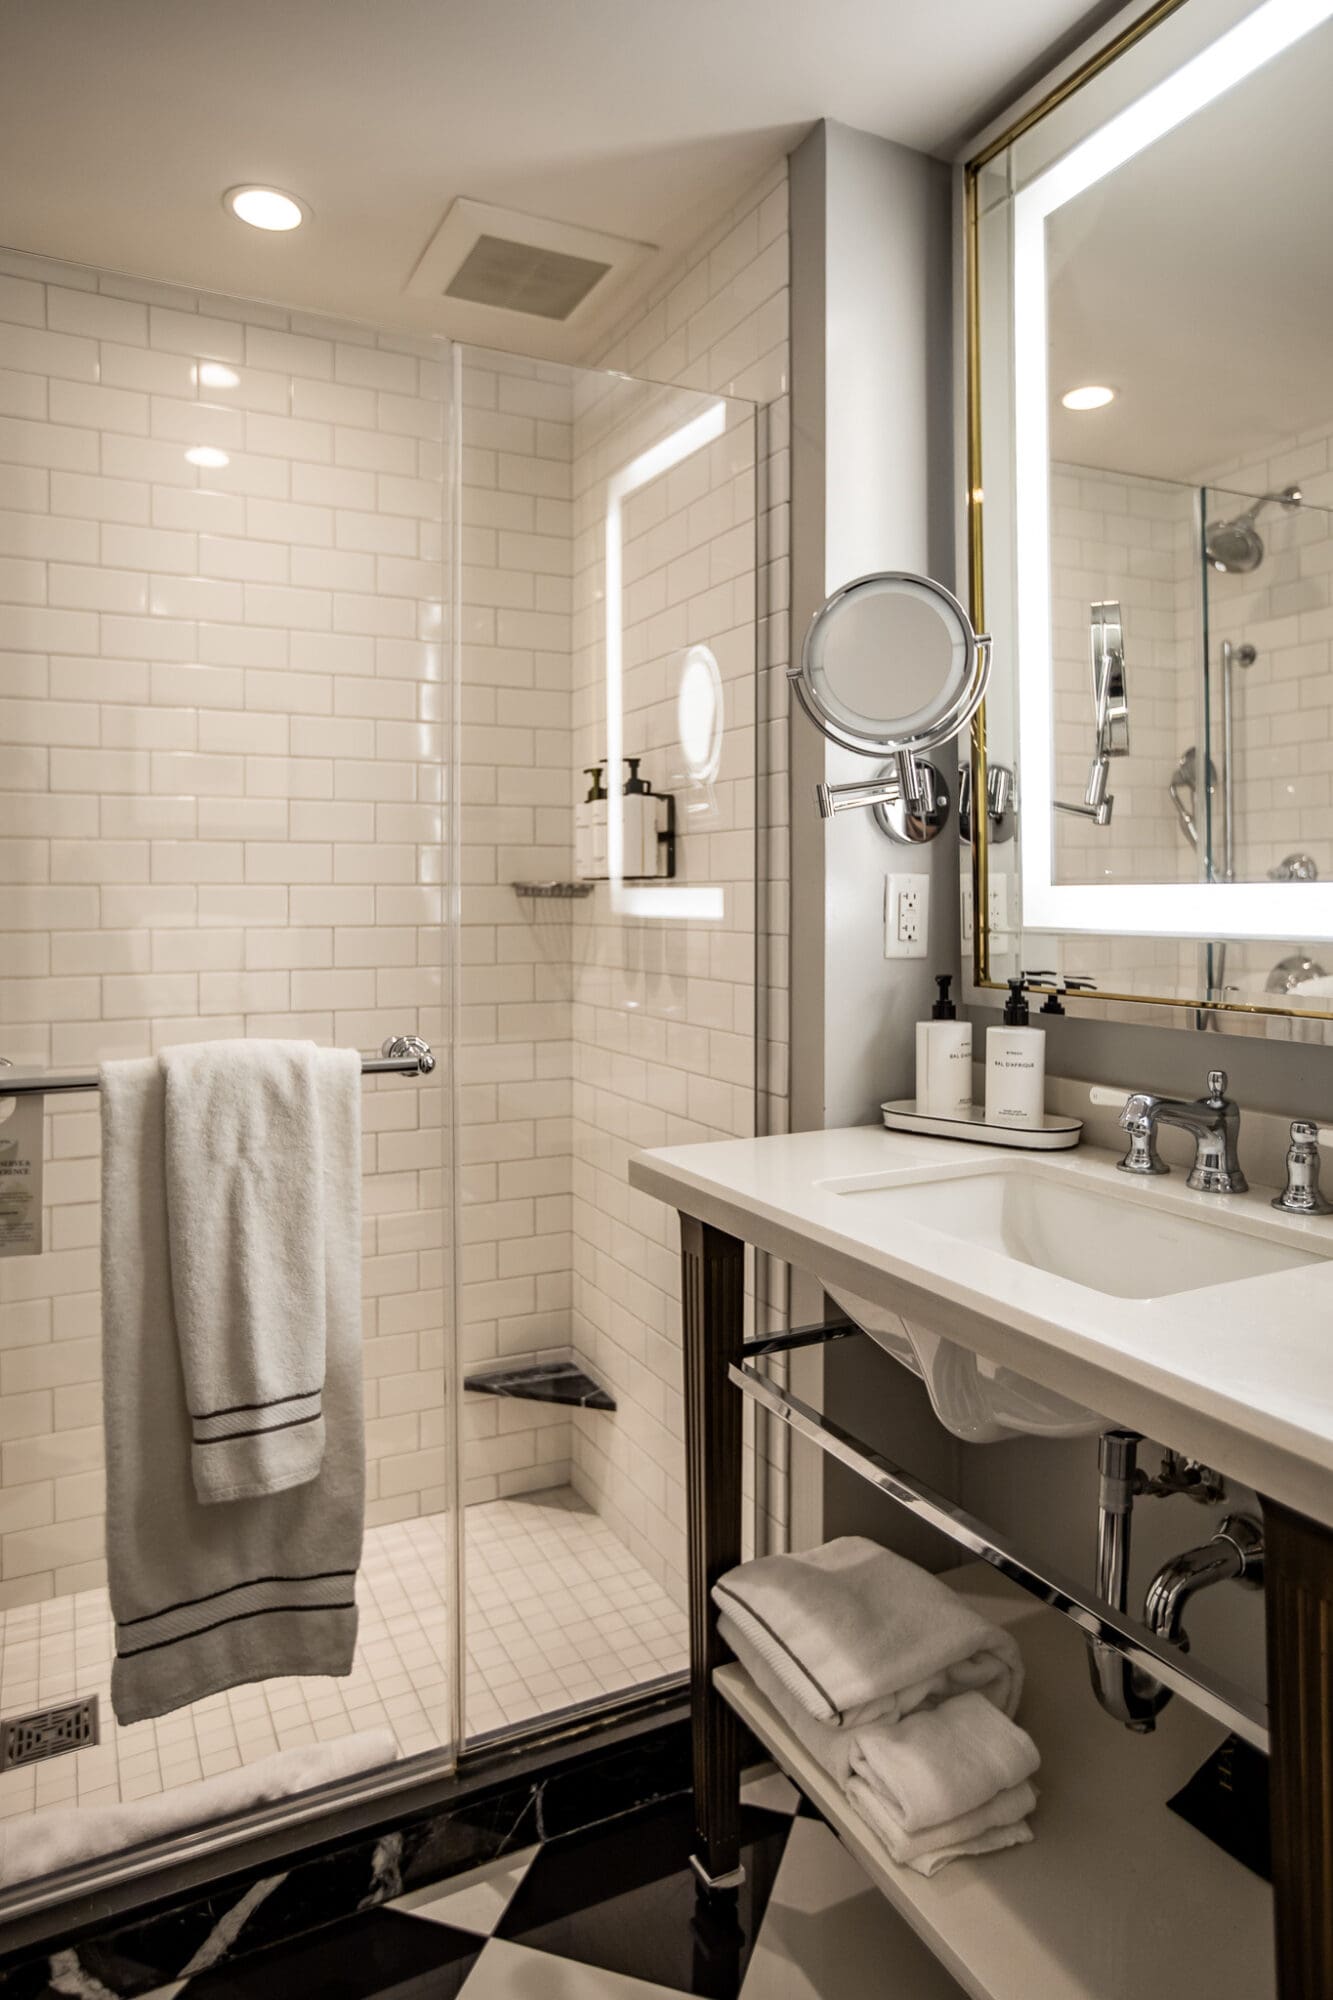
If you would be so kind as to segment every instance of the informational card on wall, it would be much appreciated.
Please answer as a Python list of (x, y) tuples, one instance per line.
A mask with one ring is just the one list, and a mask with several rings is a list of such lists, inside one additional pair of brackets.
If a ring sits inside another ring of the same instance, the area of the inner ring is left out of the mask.
[(34, 1093), (9, 1099), (12, 1109), (0, 1125), (0, 1257), (40, 1254), (42, 1243), (43, 1096)]

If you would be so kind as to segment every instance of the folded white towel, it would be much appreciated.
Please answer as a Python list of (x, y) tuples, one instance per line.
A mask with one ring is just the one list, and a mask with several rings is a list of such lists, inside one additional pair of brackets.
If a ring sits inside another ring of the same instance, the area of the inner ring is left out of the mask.
[(355, 1578), (362, 1547), (366, 1464), (362, 1398), (360, 1230), (360, 1091), (346, 1088), (360, 1061), (354, 1052), (320, 1050), (315, 1066), (322, 1128), (326, 1250), (326, 1364), (324, 1401), (327, 1447), (318, 1477), (277, 1495), (206, 1506), (197, 1496), (191, 1471), (191, 1438), (170, 1284), (164, 1137), (165, 1079), (155, 1058), (106, 1064), (101, 1072), (103, 1372), (107, 1470), (106, 1547), (116, 1646), (111, 1688), (114, 1713), (123, 1724), (154, 1716), (236, 1684), (275, 1676), (345, 1674), (351, 1670), (356, 1638)]
[(981, 1855), (1032, 1841), (1034, 1836), (1026, 1818), (1035, 1807), (1037, 1795), (1030, 1783), (1022, 1783), (970, 1812), (938, 1826), (915, 1833), (908, 1833), (887, 1809), (880, 1794), (862, 1780), (854, 1777), (848, 1788), (849, 1801), (885, 1845), (894, 1861), (928, 1877), (956, 1858)]
[[(326, 1351), (323, 1141), (315, 1076), (318, 1051), (312, 1042), (237, 1039), (171, 1047), (159, 1057), (165, 1078), (165, 1159), (172, 1293), (192, 1435), (193, 1482), (201, 1502), (226, 1502), (278, 1493), (315, 1478), (326, 1447), (323, 1402)], [(345, 1089), (360, 1092), (359, 1066), (343, 1061), (339, 1074)]]
[(275, 1753), (252, 1764), (127, 1804), (55, 1808), (0, 1821), (0, 1887), (27, 1880), (189, 1828), (206, 1824), (396, 1761), (398, 1744), (391, 1730), (382, 1729)]
[(719, 1617), (718, 1631), (764, 1698), (841, 1789), (846, 1791), (851, 1778), (856, 1732), (814, 1718), (751, 1645), (744, 1633), (724, 1614)]
[(1019, 1787), (1039, 1769), (1040, 1757), (1032, 1738), (979, 1693), (969, 1692), (907, 1716), (895, 1724), (876, 1724), (856, 1732), (851, 1754), (851, 1771), (883, 1799), (886, 1812), (906, 1835), (956, 1821)]
[(843, 1537), (803, 1554), (764, 1557), (739, 1565), (720, 1578), (713, 1590), (714, 1601), (812, 1717), (849, 1728), (880, 1719), (894, 1721), (920, 1707), (970, 1689), (979, 1689), (1008, 1716), (1016, 1711), (1022, 1687), (1022, 1660), (1012, 1636), (990, 1623), (931, 1574), (863, 1537)]
[(1037, 1801), (1031, 1784), (1022, 1782), (940, 1826), (909, 1833), (874, 1784), (854, 1775), (853, 1758), (865, 1759), (866, 1747), (904, 1725), (877, 1723), (853, 1730), (819, 1721), (808, 1712), (725, 1615), (719, 1618), (718, 1630), (765, 1699), (823, 1770), (832, 1778), (884, 1842), (893, 1859), (927, 1876), (959, 1856), (982, 1854), (1032, 1840), (1031, 1830), (1023, 1823)]

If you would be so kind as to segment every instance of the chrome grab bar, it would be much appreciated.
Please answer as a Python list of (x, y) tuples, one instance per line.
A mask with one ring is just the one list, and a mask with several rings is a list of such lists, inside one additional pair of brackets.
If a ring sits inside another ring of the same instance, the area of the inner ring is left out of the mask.
[[(0, 1097), (21, 1096), (33, 1094), (55, 1095), (94, 1091), (101, 1086), (98, 1072), (87, 1073), (16, 1069), (0, 1057)], [(429, 1044), (417, 1035), (387, 1037), (378, 1056), (362, 1055), (362, 1075), (397, 1074), (409, 1076), (429, 1076), (436, 1068), (436, 1058)]]

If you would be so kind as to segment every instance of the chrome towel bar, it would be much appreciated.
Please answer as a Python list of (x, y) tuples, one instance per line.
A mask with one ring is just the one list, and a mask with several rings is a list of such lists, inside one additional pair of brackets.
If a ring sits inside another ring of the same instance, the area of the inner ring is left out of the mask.
[(935, 1491), (794, 1395), (766, 1378), (747, 1360), (729, 1366), (730, 1382), (784, 1424), (898, 1504), (1077, 1625), (1088, 1636), (1146, 1670), (1186, 1701), (1264, 1753), (1269, 1751), (1268, 1712), (1264, 1704), (1166, 1642), (1051, 1567), (1036, 1568), (1020, 1557), (1008, 1539)]
[[(93, 1091), (99, 1089), (100, 1079), (98, 1072), (87, 1073), (17, 1069), (0, 1057), (0, 1097), (36, 1094), (54, 1095)], [(436, 1068), (436, 1059), (429, 1044), (418, 1035), (407, 1035), (387, 1038), (379, 1055), (362, 1055), (362, 1073), (366, 1075), (397, 1074), (408, 1076), (429, 1076)]]

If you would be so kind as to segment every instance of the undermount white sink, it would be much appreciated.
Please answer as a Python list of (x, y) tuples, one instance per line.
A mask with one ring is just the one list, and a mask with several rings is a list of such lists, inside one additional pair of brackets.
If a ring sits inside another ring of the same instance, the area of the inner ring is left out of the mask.
[[(1017, 1161), (895, 1185), (882, 1177), (821, 1184), (856, 1209), (859, 1226), (893, 1234), (899, 1227), (922, 1228), (1110, 1297), (1146, 1302), (1325, 1262), (1333, 1253), (1298, 1245), (1250, 1208), (1242, 1218), (1219, 1203), (1217, 1215), (1199, 1213), (1157, 1182), (1112, 1187), (1104, 1176), (1082, 1180), (1075, 1169)], [(973, 1442), (995, 1441), (1018, 1434), (1077, 1437), (1103, 1428), (1105, 1418), (975, 1354), (939, 1332), (837, 1287), (826, 1287), (848, 1315), (899, 1360), (922, 1376), (939, 1419), (956, 1435)]]

